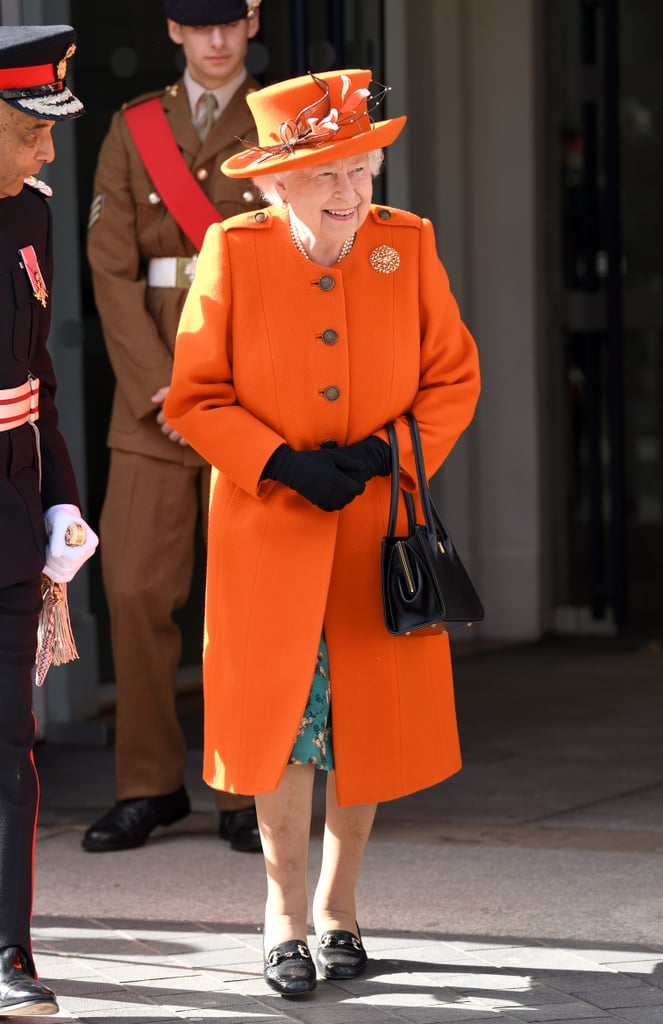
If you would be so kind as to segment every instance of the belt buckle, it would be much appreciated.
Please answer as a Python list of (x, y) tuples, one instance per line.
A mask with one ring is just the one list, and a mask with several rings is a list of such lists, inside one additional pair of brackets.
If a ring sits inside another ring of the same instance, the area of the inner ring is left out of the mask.
[(198, 258), (198, 254), (195, 254), (191, 257), (178, 257), (176, 267), (176, 279), (175, 286), (181, 288), (189, 288), (193, 282)]

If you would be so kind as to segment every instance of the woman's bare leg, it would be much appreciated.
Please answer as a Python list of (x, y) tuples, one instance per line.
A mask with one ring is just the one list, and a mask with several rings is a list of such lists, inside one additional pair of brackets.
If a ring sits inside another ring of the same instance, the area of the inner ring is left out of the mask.
[(326, 816), (321, 870), (313, 901), (313, 915), (317, 937), (327, 930), (346, 930), (356, 934), (357, 929), (356, 920), (355, 890), (358, 875), (366, 845), (372, 828), (377, 806), (373, 804), (339, 807), (336, 799), (335, 774), (330, 772), (327, 779), (326, 802)]
[(308, 908), (306, 882), (312, 806), (312, 796), (315, 768), (308, 765), (288, 765), (277, 790), (256, 795), (255, 802), (262, 843), (267, 879), (267, 896), (265, 914), (264, 948), (267, 953), (276, 945), (291, 939), (306, 940)]

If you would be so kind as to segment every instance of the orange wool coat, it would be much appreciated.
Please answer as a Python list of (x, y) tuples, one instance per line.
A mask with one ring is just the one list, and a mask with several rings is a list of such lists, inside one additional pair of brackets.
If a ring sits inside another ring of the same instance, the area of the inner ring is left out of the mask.
[[(214, 468), (209, 526), (204, 665), (205, 723), (203, 778), (215, 788), (244, 793), (266, 792), (276, 788), (289, 758), (309, 693), (323, 626), (329, 655), (333, 746), (338, 800), (344, 805), (393, 799), (439, 782), (461, 767), (448, 637), (393, 638), (381, 619), (380, 546), (388, 518), (389, 478), (374, 478), (363, 494), (339, 512), (323, 512), (283, 484), (259, 481), (268, 457), (284, 441), (295, 449), (315, 449), (328, 439), (343, 445), (361, 440), (412, 408), (419, 422), (428, 472), (437, 470), (472, 417), (480, 388), (476, 345), (462, 321), (437, 252), (432, 224), (414, 215), (373, 205), (348, 257), (327, 269), (305, 259), (290, 241), (287, 214), (278, 208), (237, 216), (209, 229), (180, 323), (171, 388), (165, 406), (166, 417)], [(399, 268), (387, 274), (373, 268), (370, 257), (379, 246), (388, 246), (400, 255)], [(414, 469), (407, 425), (397, 421), (403, 473), (411, 486)]]

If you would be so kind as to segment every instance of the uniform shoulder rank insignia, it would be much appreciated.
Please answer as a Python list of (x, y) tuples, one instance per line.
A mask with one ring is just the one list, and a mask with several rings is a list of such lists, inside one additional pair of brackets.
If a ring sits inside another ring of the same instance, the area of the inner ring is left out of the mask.
[(97, 193), (93, 199), (90, 207), (88, 223), (88, 230), (90, 230), (101, 218), (103, 212), (104, 202), (104, 193)]
[(21, 268), (25, 270), (31, 286), (33, 294), (37, 300), (41, 303), (44, 308), (47, 306), (48, 293), (33, 245), (29, 245), (19, 249), (18, 252), (22, 262), (20, 264)]
[(53, 189), (43, 181), (31, 175), (24, 179), (24, 183), (35, 190), (48, 197), (53, 197)]

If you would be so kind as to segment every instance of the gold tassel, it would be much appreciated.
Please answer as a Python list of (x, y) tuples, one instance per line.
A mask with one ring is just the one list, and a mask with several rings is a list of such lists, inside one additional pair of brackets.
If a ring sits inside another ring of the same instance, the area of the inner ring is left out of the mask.
[(67, 597), (67, 583), (55, 583), (48, 576), (42, 575), (42, 598), (43, 602), (38, 627), (37, 650), (35, 669), (35, 684), (41, 686), (51, 665), (61, 665), (79, 658), (71, 625)]

